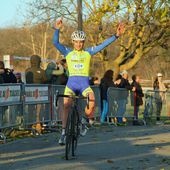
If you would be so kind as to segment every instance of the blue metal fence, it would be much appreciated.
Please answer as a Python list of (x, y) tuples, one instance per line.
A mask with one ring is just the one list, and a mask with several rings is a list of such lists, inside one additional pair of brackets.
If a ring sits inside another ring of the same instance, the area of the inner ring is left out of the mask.
[[(63, 110), (63, 98), (60, 98), (56, 108), (56, 91), (59, 91), (60, 95), (64, 93), (65, 86), (59, 85), (51, 85), (29, 84), (2, 84), (0, 87), (0, 139), (3, 135), (2, 130), (6, 128), (15, 128), (13, 127), (21, 128), (25, 128), (36, 123), (48, 123), (54, 124), (58, 126), (61, 125)], [(109, 121), (116, 117), (119, 107), (122, 107), (120, 100), (126, 96), (126, 107), (124, 117), (130, 118), (134, 119), (134, 106), (131, 105), (131, 96), (129, 92), (125, 89), (121, 89), (110, 87), (107, 92), (109, 108), (107, 116)], [(156, 109), (155, 111), (156, 104), (155, 91), (144, 91), (145, 96), (143, 99), (144, 103), (143, 106), (140, 106), (139, 117), (141, 119), (146, 119), (145, 111), (148, 111), (150, 117), (156, 117)], [(101, 112), (102, 111), (101, 102), (100, 90), (99, 86), (92, 86), (95, 96), (95, 103), (96, 107), (94, 117), (96, 121), (100, 120)], [(170, 116), (170, 92), (164, 92), (165, 97), (165, 101), (162, 102), (162, 107), (160, 117), (166, 117), (168, 120)], [(81, 100), (79, 104), (80, 111), (84, 114), (85, 102)]]

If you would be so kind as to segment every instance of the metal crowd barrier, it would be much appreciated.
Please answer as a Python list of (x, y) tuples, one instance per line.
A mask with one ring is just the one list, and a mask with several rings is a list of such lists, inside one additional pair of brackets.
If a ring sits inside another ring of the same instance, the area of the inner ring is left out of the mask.
[(110, 87), (107, 92), (107, 96), (109, 108), (108, 111), (108, 118), (110, 119), (107, 119), (112, 121), (110, 122), (113, 122), (112, 118), (113, 119), (117, 117), (119, 117), (118, 113), (121, 108), (122, 110), (123, 106), (125, 110), (123, 116), (123, 117), (132, 118), (133, 118), (134, 111), (134, 107), (131, 106), (131, 101), (129, 91), (127, 89), (119, 88)]
[[(65, 86), (60, 85), (24, 84), (2, 84), (0, 87), (0, 140), (5, 140), (4, 130), (11, 128), (19, 128), (26, 129), (34, 124), (38, 123), (55, 125), (60, 126), (61, 124), (63, 112), (63, 98), (59, 98), (58, 103), (56, 108), (56, 89), (60, 94), (64, 93)], [(139, 113), (139, 119), (145, 121), (147, 125), (151, 122), (156, 122), (157, 117), (164, 121), (169, 120), (170, 116), (170, 92), (165, 92), (153, 91), (144, 91), (143, 104), (140, 108)], [(107, 92), (107, 95), (109, 107), (107, 116), (109, 120), (113, 120), (117, 115), (119, 110), (126, 106), (124, 117), (129, 118), (127, 120), (134, 119), (134, 112), (135, 106), (131, 105), (133, 93), (134, 92), (130, 92), (125, 89), (110, 87)], [(94, 117), (97, 122), (99, 118), (101, 114), (101, 102), (100, 90), (99, 86), (91, 86), (95, 94), (95, 105), (96, 107)], [(80, 112), (84, 114), (85, 102), (86, 101), (80, 100), (79, 107)], [(161, 114), (157, 116), (157, 112), (160, 107), (160, 94), (164, 96), (164, 98), (161, 103)]]
[(59, 94), (64, 94), (64, 92), (65, 86), (63, 85), (51, 85), (51, 89), (52, 93), (51, 92), (52, 96), (51, 94), (52, 102), (52, 121), (54, 125), (57, 124), (57, 125), (61, 125), (63, 112), (64, 108), (63, 102), (63, 98), (59, 98), (58, 101), (57, 105), (56, 102), (56, 93), (58, 90)]
[[(1, 132), (5, 129), (13, 128), (15, 127), (21, 130), (25, 130), (35, 128), (34, 126), (38, 123), (44, 124), (48, 126), (60, 126), (61, 124), (64, 106), (63, 103), (63, 98), (59, 98), (57, 106), (56, 105), (56, 89), (60, 94), (64, 93), (65, 86), (61, 85), (34, 84), (2, 84), (0, 87), (0, 140), (2, 137), (5, 141), (5, 134)], [(95, 102), (96, 108), (94, 117), (96, 120), (99, 116), (100, 118), (101, 110), (100, 90), (98, 86), (91, 86), (95, 94), (96, 104)], [(78, 105), (81, 113), (84, 114), (84, 109), (86, 104), (84, 100), (80, 100)]]
[(170, 92), (168, 91), (160, 91), (146, 90), (148, 91), (144, 91), (145, 96), (144, 99), (144, 105), (140, 108), (143, 109), (143, 113), (144, 119), (145, 120), (147, 124), (154, 123), (155, 125), (156, 121), (163, 121), (165, 122), (169, 120), (170, 118)]
[(38, 123), (46, 123), (51, 121), (51, 97), (50, 99), (51, 93), (49, 85), (37, 84), (25, 84), (23, 90), (24, 97), (23, 100), (23, 111), (24, 123), (24, 127), (28, 127), (30, 125)]
[(15, 127), (18, 128), (22, 123), (22, 85), (20, 84), (2, 84), (0, 87), (0, 139), (5, 141), (6, 140), (4, 132), (4, 130)]
[[(139, 106), (139, 112), (138, 119), (143, 121), (144, 124), (156, 124), (156, 123), (159, 119), (163, 121), (168, 121), (170, 118), (170, 92), (167, 91), (165, 92), (150, 90), (146, 90), (148, 91), (143, 91), (144, 95), (143, 100), (143, 105)], [(125, 117), (130, 120), (132, 120), (136, 117), (134, 111), (136, 106), (131, 104), (133, 99), (134, 101), (134, 92), (129, 92), (129, 91), (125, 89), (119, 88), (110, 87), (107, 92), (108, 104), (109, 104), (108, 115), (108, 120), (110, 120), (114, 121), (116, 117), (120, 116), (118, 114), (120, 108), (121, 110), (124, 106), (125, 107), (125, 111), (123, 115), (123, 117)], [(160, 94), (164, 96), (164, 99), (160, 99)], [(160, 109), (160, 115), (156, 115), (159, 111)]]

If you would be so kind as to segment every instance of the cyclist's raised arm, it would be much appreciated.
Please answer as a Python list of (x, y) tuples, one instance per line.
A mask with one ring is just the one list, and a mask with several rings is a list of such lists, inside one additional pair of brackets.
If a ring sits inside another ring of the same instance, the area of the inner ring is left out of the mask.
[(87, 51), (92, 55), (93, 55), (97, 53), (102, 50), (113, 42), (124, 32), (124, 25), (123, 24), (119, 24), (119, 26), (118, 26), (116, 34), (106, 40), (102, 43), (97, 46), (88, 48), (85, 50)]
[(97, 46), (87, 48), (87, 49), (84, 50), (87, 51), (92, 55), (94, 55), (105, 48), (106, 47), (116, 40), (118, 37), (117, 38), (114, 34), (113, 36), (106, 40), (102, 43)]
[(58, 20), (57, 20), (54, 25), (54, 29), (56, 29), (53, 37), (53, 43), (58, 50), (65, 56), (72, 50), (68, 48), (63, 45), (59, 42), (59, 29), (61, 28), (62, 24), (62, 19)]

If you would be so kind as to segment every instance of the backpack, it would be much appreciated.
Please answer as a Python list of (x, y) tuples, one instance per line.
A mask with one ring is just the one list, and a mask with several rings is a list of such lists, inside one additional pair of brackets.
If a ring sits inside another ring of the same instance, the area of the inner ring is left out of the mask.
[(7, 68), (5, 70), (4, 68), (4, 73), (2, 74), (4, 82), (5, 83), (17, 83), (17, 81), (16, 77), (13, 72), (13, 71)]

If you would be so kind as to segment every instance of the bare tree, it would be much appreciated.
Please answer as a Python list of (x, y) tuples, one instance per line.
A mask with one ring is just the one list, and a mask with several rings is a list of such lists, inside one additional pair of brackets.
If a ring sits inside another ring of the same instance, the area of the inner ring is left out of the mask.
[(28, 13), (27, 18), (33, 22), (35, 24), (41, 22), (39, 23), (45, 22), (45, 23), (49, 22), (53, 22), (56, 18), (61, 17), (66, 19), (69, 21), (73, 22), (77, 22), (77, 11), (75, 10), (76, 4), (74, 1), (75, 0), (33, 0), (27, 4), (28, 6)]
[(65, 18), (65, 20), (69, 20), (69, 23), (73, 23), (77, 22), (77, 12), (78, 11), (74, 10), (76, 5), (74, 1), (62, 0), (34, 0), (27, 3), (28, 9), (25, 23), (23, 27), (24, 30), (28, 37), (27, 41), (22, 41), (20, 42), (22, 46), (31, 50), (33, 54), (37, 54), (41, 56), (43, 58), (48, 58), (51, 56), (50, 51), (54, 49), (48, 47), (51, 46), (47, 42), (51, 41), (52, 37), (52, 25), (55, 19), (59, 17)]

